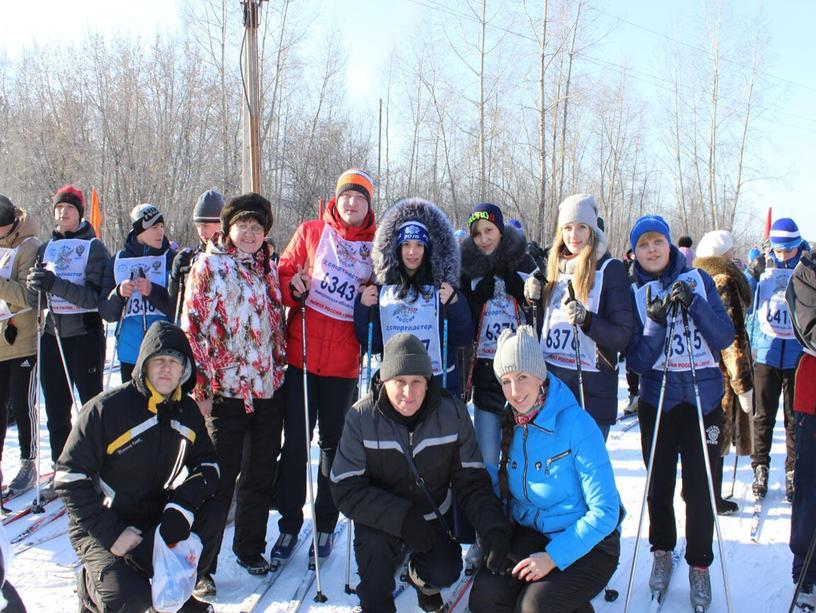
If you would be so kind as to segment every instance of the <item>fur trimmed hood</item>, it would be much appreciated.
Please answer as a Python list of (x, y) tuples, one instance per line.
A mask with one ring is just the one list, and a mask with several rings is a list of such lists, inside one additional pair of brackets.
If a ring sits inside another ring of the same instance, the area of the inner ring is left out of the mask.
[(451, 222), (445, 213), (435, 203), (419, 198), (406, 198), (397, 201), (386, 211), (378, 225), (374, 239), (372, 254), (373, 269), (376, 281), (379, 285), (399, 283), (398, 228), (407, 221), (418, 221), (427, 227), (430, 238), (430, 261), (434, 284), (437, 288), (444, 281), (455, 287), (459, 287), (460, 267), (459, 248)]
[(483, 254), (474, 243), (472, 237), (468, 236), (461, 245), (462, 261), (462, 272), (471, 279), (492, 275), (498, 270), (523, 270), (523, 264), (529, 257), (527, 253), (527, 243), (522, 233), (508, 224), (505, 229), (498, 247), (489, 255)]

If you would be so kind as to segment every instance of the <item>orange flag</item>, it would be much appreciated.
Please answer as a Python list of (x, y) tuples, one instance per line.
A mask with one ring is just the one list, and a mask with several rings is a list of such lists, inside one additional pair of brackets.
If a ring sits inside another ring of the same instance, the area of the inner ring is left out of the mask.
[(97, 237), (101, 239), (101, 229), (103, 218), (98, 195), (95, 187), (92, 187), (90, 216), (89, 221), (93, 227)]

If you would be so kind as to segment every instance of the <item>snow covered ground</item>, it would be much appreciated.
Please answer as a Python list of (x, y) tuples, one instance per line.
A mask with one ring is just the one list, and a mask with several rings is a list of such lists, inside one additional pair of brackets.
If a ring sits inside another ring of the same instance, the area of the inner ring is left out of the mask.
[[(791, 507), (784, 499), (784, 432), (780, 417), (774, 436), (769, 488), (758, 544), (750, 541), (752, 501), (750, 491), (751, 475), (749, 458), (740, 458), (734, 500), (741, 504), (738, 515), (720, 518), (729, 581), (734, 612), (745, 613), (787, 611), (793, 590), (790, 573), (791, 555), (788, 545)], [(66, 535), (67, 519), (63, 517), (36, 532), (36, 537), (53, 536), (50, 540), (17, 554), (8, 576), (20, 593), (29, 612), (76, 611), (75, 578), (77, 561)], [(618, 486), (628, 513), (623, 525), (621, 563), (609, 586), (621, 593), (616, 602), (605, 602), (602, 593), (593, 603), (597, 612), (623, 611), (635, 535), (645, 481), (645, 469), (641, 458), (638, 426), (624, 433), (618, 424), (612, 428), (608, 443)], [(262, 582), (250, 576), (236, 564), (231, 550), (232, 528), (225, 535), (216, 581), (218, 588), (216, 611), (235, 612), (243, 610), (242, 604)], [(322, 587), (329, 600), (323, 604), (314, 603), (315, 585), (311, 589), (300, 611), (347, 612), (359, 603), (355, 596), (344, 594), (347, 528), (335, 546), (332, 558), (322, 568)], [(293, 611), (289, 601), (307, 571), (307, 546), (302, 546), (256, 611)], [(647, 585), (651, 562), (647, 539), (648, 521), (646, 517), (640, 542), (631, 612), (647, 611), (650, 603)], [(663, 612), (690, 611), (686, 563), (682, 560), (675, 572)], [(16, 429), (9, 428), (2, 468), (6, 482), (13, 477), (19, 465)], [(714, 599), (711, 612), (727, 612), (719, 560), (711, 568)], [(416, 595), (410, 589), (403, 592), (396, 601), (399, 612), (417, 611)], [(28, 516), (5, 527), (9, 538), (13, 538), (42, 516)], [(683, 539), (685, 516), (678, 486), (676, 496), (678, 536)], [(277, 536), (277, 513), (270, 512), (267, 541), (272, 544)], [(8, 504), (15, 510), (27, 506), (33, 497), (30, 493)], [(47, 432), (43, 410), (42, 447), (48, 456)], [(725, 480), (729, 482), (733, 465), (733, 455), (726, 459)], [(621, 408), (625, 403), (625, 381), (622, 377), (620, 390)], [(56, 500), (46, 507), (46, 513), (61, 508)], [(454, 610), (466, 611), (466, 596)], [(317, 465), (317, 450), (313, 446), (313, 467)], [(356, 583), (353, 555), (351, 583)], [(714, 542), (715, 558), (720, 559)], [(25, 541), (15, 548), (25, 547)]]

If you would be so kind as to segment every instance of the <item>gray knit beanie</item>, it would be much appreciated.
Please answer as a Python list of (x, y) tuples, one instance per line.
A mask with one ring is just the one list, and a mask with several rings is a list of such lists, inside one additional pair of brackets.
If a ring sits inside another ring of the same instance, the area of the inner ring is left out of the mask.
[(431, 360), (423, 343), (415, 336), (409, 333), (398, 333), (392, 337), (385, 343), (380, 370), (380, 377), (383, 382), (399, 376), (419, 375), (429, 379), (433, 376)]
[(581, 223), (585, 224), (592, 229), (596, 236), (602, 233), (598, 225), (598, 206), (593, 196), (588, 194), (575, 194), (567, 197), (559, 206), (558, 223), (559, 230), (569, 223)]
[(225, 203), (223, 196), (218, 192), (214, 190), (208, 190), (201, 194), (194, 208), (193, 217), (194, 222), (205, 223), (220, 223), (220, 215)]
[(507, 373), (520, 372), (531, 374), (540, 379), (545, 380), (547, 375), (546, 365), (540, 345), (534, 330), (530, 325), (524, 325), (519, 327), (515, 334), (510, 328), (504, 330), (497, 341), (497, 348), (493, 363), (493, 369), (498, 380)]

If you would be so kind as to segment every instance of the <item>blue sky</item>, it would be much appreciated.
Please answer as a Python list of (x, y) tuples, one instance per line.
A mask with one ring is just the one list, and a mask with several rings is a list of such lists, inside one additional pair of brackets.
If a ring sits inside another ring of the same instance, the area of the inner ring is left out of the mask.
[[(816, 113), (816, 39), (811, 28), (816, 20), (816, 3), (811, 0), (732, 0), (726, 3), (730, 11), (739, 11), (740, 19), (750, 19), (759, 12), (764, 15), (770, 40), (769, 57), (765, 67), (769, 95), (774, 101), (766, 117), (757, 126), (763, 131), (758, 151), (765, 163), (760, 173), (770, 178), (754, 182), (745, 195), (745, 201), (763, 221), (767, 206), (774, 206), (774, 217), (793, 216), (805, 235), (816, 239), (816, 213), (811, 203), (816, 193)], [(178, 0), (141, 0), (134, 2), (103, 0), (39, 0), (36, 19), (31, 18), (31, 5), (20, 0), (0, 0), (0, 43), (9, 55), (34, 40), (49, 44), (57, 40), (76, 40), (89, 30), (106, 33), (133, 33), (149, 37), (158, 29), (169, 33), (180, 26)], [(348, 75), (351, 81), (372, 85), (348, 96), (348, 100), (375, 113), (377, 98), (381, 95), (379, 82), (391, 50), (407, 42), (427, 15), (437, 20), (444, 16), (436, 7), (436, 0), (319, 0), (319, 32), (338, 27), (349, 52)], [(608, 34), (592, 54), (632, 68), (636, 77), (634, 85), (646, 100), (660, 95), (650, 89), (648, 75), (659, 75), (667, 37), (683, 40), (698, 20), (703, 7), (713, 4), (700, 1), (608, 0), (604, 3), (593, 2), (594, 15)], [(235, 0), (235, 11), (240, 11), (239, 0)]]

